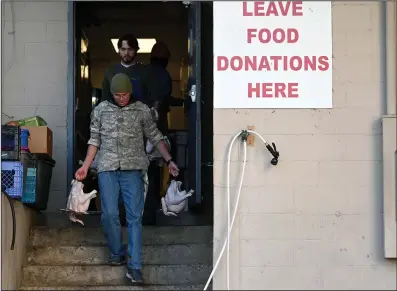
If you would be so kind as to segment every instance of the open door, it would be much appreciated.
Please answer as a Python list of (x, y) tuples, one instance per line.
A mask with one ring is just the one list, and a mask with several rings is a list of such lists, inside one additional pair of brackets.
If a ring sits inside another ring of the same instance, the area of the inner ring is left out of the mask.
[[(69, 57), (68, 66), (68, 181), (74, 180), (74, 173), (79, 166), (78, 160), (84, 160), (87, 148), (87, 143), (89, 136), (89, 115), (91, 111), (92, 103), (92, 91), (91, 87), (89, 59), (88, 52), (88, 40), (83, 29), (82, 21), (83, 17), (77, 11), (75, 1), (70, 1), (68, 7), (68, 53)], [(71, 187), (70, 183), (68, 183), (68, 190), (65, 195), (68, 195)]]
[(87, 149), (87, 143), (90, 136), (90, 132), (89, 128), (90, 124), (90, 115), (93, 107), (92, 104), (92, 89), (91, 82), (89, 50), (90, 45), (89, 40), (86, 34), (85, 29), (88, 21), (86, 15), (89, 15), (90, 6), (83, 3), (82, 4), (78, 3), (78, 8), (76, 12), (75, 43), (75, 98), (74, 102), (75, 106), (75, 158), (74, 162), (76, 168), (79, 167), (79, 160), (84, 161)]
[(188, 39), (189, 59), (188, 80), (187, 84), (188, 88), (188, 120), (188, 148), (187, 166), (188, 168), (187, 178), (188, 189), (195, 189), (195, 194), (189, 202), (190, 205), (194, 205), (201, 204), (202, 200), (201, 185), (201, 102), (201, 67), (200, 63), (201, 47), (201, 3), (197, 1), (192, 1), (189, 5), (188, 19), (189, 33)]

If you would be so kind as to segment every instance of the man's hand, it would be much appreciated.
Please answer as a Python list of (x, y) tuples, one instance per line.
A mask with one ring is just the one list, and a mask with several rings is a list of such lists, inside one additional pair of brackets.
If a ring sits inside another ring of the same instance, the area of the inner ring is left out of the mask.
[(172, 176), (177, 177), (179, 174), (179, 169), (177, 165), (172, 161), (171, 161), (168, 166), (169, 170), (169, 172)]
[(79, 181), (81, 181), (85, 179), (87, 175), (89, 167), (94, 159), (98, 150), (98, 147), (91, 145), (89, 145), (86, 158), (82, 166), (77, 170), (75, 174), (75, 178)]
[(81, 181), (85, 179), (87, 175), (88, 171), (88, 169), (84, 166), (81, 167), (77, 170), (75, 174), (75, 178), (79, 181)]

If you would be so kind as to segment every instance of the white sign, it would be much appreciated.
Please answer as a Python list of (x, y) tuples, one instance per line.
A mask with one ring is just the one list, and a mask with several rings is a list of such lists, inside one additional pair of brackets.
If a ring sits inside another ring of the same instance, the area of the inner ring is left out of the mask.
[(332, 108), (332, 26), (331, 1), (248, 1), (244, 2), (214, 1), (214, 108)]

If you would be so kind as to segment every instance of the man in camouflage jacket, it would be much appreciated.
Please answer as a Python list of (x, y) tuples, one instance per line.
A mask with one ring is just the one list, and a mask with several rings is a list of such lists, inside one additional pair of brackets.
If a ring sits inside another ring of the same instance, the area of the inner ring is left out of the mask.
[(157, 147), (167, 163), (170, 173), (174, 176), (178, 175), (179, 169), (172, 159), (163, 140), (163, 136), (152, 119), (151, 111), (148, 106), (138, 101), (132, 100), (131, 95), (133, 88), (128, 76), (124, 74), (117, 74), (112, 78), (111, 85), (112, 100), (103, 101), (92, 111), (90, 129), (91, 133), (87, 155), (82, 167), (75, 174), (77, 180), (83, 180), (86, 176), (88, 170), (98, 151), (97, 164), (98, 180), (102, 209), (102, 222), (110, 251), (110, 265), (120, 265), (125, 263), (126, 255), (122, 245), (122, 237), (118, 206), (120, 192), (125, 205), (128, 230), (128, 266), (126, 276), (133, 282), (142, 283), (141, 264), (142, 232), (142, 214), (144, 206), (144, 188), (142, 176), (142, 171), (147, 171), (149, 163), (144, 146), (144, 136)]

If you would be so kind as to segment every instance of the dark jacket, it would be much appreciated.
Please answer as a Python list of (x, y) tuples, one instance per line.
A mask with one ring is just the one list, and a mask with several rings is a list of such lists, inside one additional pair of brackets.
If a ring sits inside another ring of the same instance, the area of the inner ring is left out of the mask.
[(141, 78), (143, 86), (143, 91), (149, 107), (155, 107), (159, 114), (158, 128), (163, 132), (161, 133), (166, 134), (168, 130), (168, 125), (167, 114), (169, 111), (169, 102), (171, 97), (172, 91), (172, 80), (170, 75), (168, 71), (162, 66), (153, 63), (145, 66), (142, 72)]
[(119, 63), (120, 64), (115, 64), (110, 66), (105, 72), (104, 77), (102, 84), (102, 96), (101, 101), (108, 101), (112, 102), (113, 98), (110, 91), (110, 87), (111, 81), (114, 75), (121, 73), (126, 74), (131, 80), (133, 88), (132, 99), (135, 101), (140, 101), (146, 103), (144, 99), (143, 87), (142, 83), (141, 78), (142, 71), (144, 67), (143, 65), (138, 63), (129, 67), (125, 67)]

